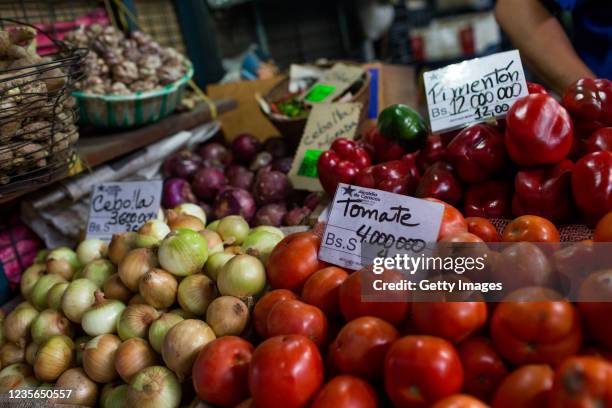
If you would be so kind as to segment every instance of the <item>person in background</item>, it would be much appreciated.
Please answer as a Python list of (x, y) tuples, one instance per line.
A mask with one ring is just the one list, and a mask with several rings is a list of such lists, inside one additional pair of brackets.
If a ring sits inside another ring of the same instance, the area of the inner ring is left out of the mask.
[[(523, 59), (534, 74), (540, 78), (557, 93), (562, 94), (564, 89), (580, 78), (599, 77), (612, 79), (612, 0), (496, 0), (495, 15), (500, 25), (520, 52)], [(560, 22), (553, 14), (554, 9), (572, 12), (573, 36), (571, 41)]]

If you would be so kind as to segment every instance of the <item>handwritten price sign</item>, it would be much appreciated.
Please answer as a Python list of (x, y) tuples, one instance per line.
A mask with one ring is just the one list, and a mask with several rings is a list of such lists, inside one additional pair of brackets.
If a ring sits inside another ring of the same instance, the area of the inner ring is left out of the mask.
[(103, 183), (95, 186), (91, 195), (89, 217), (87, 229), (87, 238), (97, 238), (109, 242), (115, 232), (135, 231), (147, 221), (156, 217), (160, 208), (162, 185), (161, 179), (156, 181)]
[(424, 73), (424, 82), (431, 128), (433, 132), (447, 131), (459, 128), (472, 123), (481, 122), (494, 117), (499, 118), (505, 117), (506, 113), (517, 99), (528, 94), (525, 78), (518, 50), (513, 50), (467, 61)]

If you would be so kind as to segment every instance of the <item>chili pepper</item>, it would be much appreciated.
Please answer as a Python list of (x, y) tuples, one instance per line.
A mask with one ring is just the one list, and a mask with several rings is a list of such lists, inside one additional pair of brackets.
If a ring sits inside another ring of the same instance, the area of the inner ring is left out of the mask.
[(566, 90), (563, 96), (563, 104), (574, 120), (576, 129), (576, 136), (582, 138), (587, 138), (596, 130), (602, 127), (612, 126), (612, 81), (605, 79), (597, 79), (585, 78), (577, 81)]
[(339, 183), (353, 184), (353, 180), (361, 170), (371, 165), (371, 158), (365, 149), (357, 146), (356, 142), (343, 138), (338, 138), (332, 144), (329, 150), (321, 154), (317, 163), (317, 167), (319, 179), (324, 189), (328, 194), (333, 195)]
[(408, 152), (413, 152), (424, 146), (428, 131), (425, 122), (419, 113), (407, 106), (402, 104), (395, 104), (384, 109), (379, 115), (377, 125), (379, 131), (382, 136), (401, 145)]

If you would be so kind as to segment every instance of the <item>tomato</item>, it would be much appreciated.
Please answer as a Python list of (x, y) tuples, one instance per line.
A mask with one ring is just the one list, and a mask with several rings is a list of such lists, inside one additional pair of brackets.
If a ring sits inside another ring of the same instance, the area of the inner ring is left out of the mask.
[(612, 242), (612, 212), (610, 212), (606, 215), (597, 223), (593, 237), (594, 242)]
[(326, 339), (328, 327), (327, 320), (322, 311), (318, 308), (295, 299), (289, 299), (277, 303), (269, 312), (267, 320), (267, 332), (269, 336), (273, 336), (295, 334), (300, 334), (307, 337), (320, 347)]
[(491, 404), (492, 408), (542, 408), (548, 406), (548, 399), (553, 385), (554, 371), (547, 365), (526, 365), (519, 368), (507, 376), (502, 382), (496, 392)]
[(478, 330), (485, 324), (487, 317), (487, 305), (483, 302), (457, 302), (451, 301), (429, 302), (423, 302), (417, 301), (412, 304), (412, 316), (415, 327), (419, 333), (441, 337), (452, 342), (459, 342)]
[(504, 358), (517, 365), (541, 363), (555, 365), (565, 358), (574, 354), (580, 349), (582, 338), (581, 324), (577, 310), (572, 304), (564, 300), (547, 301), (541, 300), (533, 301), (534, 288), (524, 288), (516, 291), (510, 295), (509, 299), (498, 305), (493, 314), (491, 324), (491, 336), (496, 348)]
[(396, 408), (413, 408), (428, 407), (439, 400), (459, 392), (462, 388), (464, 380), (464, 372), (458, 355), (453, 345), (444, 339), (428, 336), (406, 336), (393, 343), (386, 355), (384, 376), (386, 392)]
[(549, 408), (612, 407), (612, 364), (602, 359), (595, 357), (571, 357), (564, 361), (558, 368), (555, 374), (553, 387), (551, 394)]
[(336, 338), (332, 343), (329, 350), (329, 357), (334, 369), (341, 373), (354, 375), (367, 379), (375, 380), (381, 378), (383, 373), (385, 354), (393, 342), (399, 338), (399, 333), (392, 325), (381, 319), (374, 317), (360, 317), (349, 322), (343, 327)]
[(486, 404), (473, 397), (469, 395), (461, 394), (457, 394), (443, 399), (435, 403), (431, 408), (489, 408)]
[[(396, 326), (405, 319), (408, 315), (410, 305), (408, 301), (362, 301), (362, 274), (366, 274), (364, 286), (371, 281), (374, 275), (370, 273), (366, 268), (353, 273), (344, 281), (340, 287), (340, 307), (343, 317), (349, 321), (362, 316), (371, 316), (380, 318)], [(386, 270), (383, 274), (376, 276), (376, 279), (381, 279), (386, 282), (389, 282), (401, 279), (401, 275)], [(393, 293), (395, 297), (399, 293)]]
[(267, 276), (270, 286), (275, 289), (281, 288), (299, 292), (306, 281), (312, 274), (326, 266), (324, 263), (319, 261), (318, 256), (318, 252), (320, 244), (320, 237), (312, 232), (302, 232), (292, 234), (287, 236), (277, 244), (269, 256), (267, 264)]
[(270, 310), (279, 302), (290, 299), (297, 299), (297, 295), (290, 291), (285, 289), (277, 289), (269, 292), (262, 296), (256, 304), (253, 310), (253, 317), (255, 329), (260, 336), (264, 338), (268, 338), (267, 325), (267, 320)]
[(376, 394), (371, 385), (362, 379), (348, 375), (342, 375), (332, 379), (322, 388), (309, 408), (377, 408), (378, 404)]
[(468, 217), (464, 220), (466, 220), (468, 231), (469, 232), (481, 238), (485, 242), (499, 242), (500, 240), (499, 234), (497, 230), (490, 221), (484, 218), (480, 217)]
[(546, 219), (545, 218), (533, 215), (524, 215), (515, 219), (508, 224), (504, 230), (502, 240), (505, 242), (518, 242), (522, 241), (533, 242), (560, 242), (560, 237), (559, 232), (553, 223)]
[(485, 401), (489, 401), (498, 386), (508, 373), (506, 366), (501, 358), (488, 339), (480, 336), (476, 336), (467, 339), (458, 346), (458, 350), (461, 361), (465, 371), (465, 382), (464, 391)]
[(577, 305), (583, 317), (586, 328), (591, 337), (602, 345), (612, 350), (612, 325), (608, 323), (611, 315), (612, 317), (612, 302), (608, 301), (612, 298), (612, 269), (608, 269), (591, 274), (585, 279), (580, 288), (578, 294), (578, 298), (584, 302), (578, 302)]
[(251, 398), (248, 399), (243, 401), (234, 408), (256, 408)]
[(445, 235), (439, 242), (454, 243), (459, 243), (464, 242), (462, 243), (471, 242), (473, 243), (478, 242), (484, 242), (480, 237), (472, 233), (466, 231), (457, 232)]
[(225, 407), (233, 407), (249, 396), (248, 383), (248, 368), (254, 348), (250, 343), (240, 337), (232, 336), (225, 336), (217, 339), (207, 344), (200, 352), (192, 368), (193, 384), (199, 399), (217, 405)]
[(425, 198), (425, 200), (440, 203), (444, 205), (444, 210), (440, 228), (438, 238), (439, 241), (447, 235), (456, 233), (461, 232), (468, 232), (468, 226), (466, 221), (461, 212), (451, 205), (440, 200), (433, 198)]
[(309, 339), (300, 335), (287, 335), (273, 337), (262, 342), (254, 351), (249, 369), (248, 378), (249, 389), (256, 407), (277, 408), (297, 408), (306, 407), (318, 391), (323, 382), (323, 362), (317, 346)]
[(348, 276), (347, 272), (340, 268), (331, 266), (320, 270), (311, 275), (306, 282), (302, 291), (302, 298), (306, 303), (319, 307), (330, 319), (340, 317), (339, 294), (340, 286)]

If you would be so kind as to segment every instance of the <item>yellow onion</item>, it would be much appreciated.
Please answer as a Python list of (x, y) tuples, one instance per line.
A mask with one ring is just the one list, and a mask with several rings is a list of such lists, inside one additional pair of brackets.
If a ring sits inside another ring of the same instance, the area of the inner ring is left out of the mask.
[(48, 297), (50, 289), (58, 283), (65, 282), (67, 281), (61, 276), (56, 274), (49, 274), (41, 277), (34, 286), (30, 296), (32, 304), (39, 310), (45, 310), (48, 306)]
[(58, 379), (55, 385), (55, 389), (62, 390), (71, 390), (72, 392), (69, 397), (61, 399), (56, 402), (68, 405), (93, 407), (96, 406), (98, 394), (98, 385), (87, 376), (83, 369), (79, 368), (71, 368), (63, 373)]
[(126, 407), (128, 384), (106, 384), (103, 388), (101, 393), (100, 402), (100, 408), (121, 408)]
[(69, 337), (62, 335), (57, 335), (51, 337), (39, 347), (34, 363), (34, 371), (36, 378), (44, 382), (53, 382), (65, 371), (73, 365), (74, 361), (75, 346), (73, 342)]
[(95, 293), (98, 289), (97, 285), (90, 280), (82, 278), (71, 282), (64, 293), (62, 300), (62, 312), (73, 322), (80, 323), (82, 316), (95, 302)]
[(217, 232), (218, 228), (219, 225), (221, 220), (216, 220), (208, 224), (206, 228), (212, 231)]
[(153, 219), (148, 221), (138, 230), (138, 234), (136, 240), (136, 246), (142, 248), (150, 248), (156, 246), (170, 233), (170, 229), (167, 224), (159, 220)]
[(114, 274), (109, 277), (103, 287), (104, 294), (107, 299), (114, 299), (126, 303), (129, 301), (133, 294), (123, 283), (120, 278), (118, 274)]
[(53, 250), (47, 255), (46, 262), (46, 267), (47, 273), (60, 275), (67, 280), (71, 280), (75, 272), (80, 269), (81, 265), (76, 253), (68, 247), (60, 247)]
[(20, 389), (26, 378), (30, 378), (33, 374), (31, 367), (26, 364), (22, 363), (14, 363), (4, 367), (0, 372), (0, 394), (6, 393), (10, 390), (15, 389)]
[(91, 336), (96, 336), (104, 334), (110, 334), (116, 332), (117, 321), (126, 307), (121, 301), (112, 299), (105, 299), (104, 294), (99, 291), (95, 293), (95, 304), (83, 314), (81, 320), (81, 325), (84, 332)]
[(95, 283), (98, 287), (102, 288), (106, 282), (112, 275), (116, 273), (116, 269), (114, 265), (109, 260), (105, 259), (96, 259), (86, 264), (81, 273), (79, 277), (88, 279)]
[(61, 313), (52, 309), (46, 309), (37, 316), (32, 323), (30, 330), (33, 342), (40, 345), (53, 335), (65, 335), (72, 338), (74, 331), (71, 322)]
[(8, 342), (0, 347), (0, 362), (3, 368), (11, 364), (22, 363), (25, 361), (25, 343), (23, 346), (19, 345), (9, 342)]
[(235, 255), (239, 255), (244, 254), (244, 252), (241, 247), (242, 246), (235, 245), (231, 245), (233, 246), (228, 246), (224, 248), (224, 252), (227, 253)]
[(128, 305), (134, 305), (141, 304), (148, 305), (148, 304), (144, 297), (138, 293), (137, 293), (129, 300)]
[(284, 232), (280, 229), (276, 227), (267, 225), (263, 225), (255, 227), (251, 230), (249, 234), (250, 234), (262, 231), (272, 233), (283, 239), (285, 236)]
[(180, 322), (184, 320), (184, 318), (174, 313), (165, 313), (154, 321), (149, 328), (148, 337), (150, 343), (153, 348), (156, 352), (161, 353), (163, 343), (165, 336), (170, 329)]
[(180, 308), (176, 308), (169, 311), (169, 313), (172, 313), (177, 315), (183, 318), (184, 319), (189, 319), (198, 317), (193, 313)]
[(158, 253), (159, 261), (163, 269), (177, 276), (187, 276), (199, 272), (206, 262), (208, 255), (208, 245), (205, 238), (196, 232), (188, 229), (181, 228), (169, 235), (160, 245)]
[(162, 309), (170, 307), (175, 302), (178, 284), (176, 278), (171, 274), (161, 269), (155, 268), (145, 274), (141, 279), (139, 285), (139, 290), (140, 294), (148, 304), (155, 308)]
[(126, 407), (151, 408), (175, 408), (179, 407), (182, 395), (181, 387), (175, 375), (168, 368), (161, 366), (152, 366), (144, 369), (135, 375), (128, 389)]
[(172, 210), (179, 215), (190, 215), (195, 217), (201, 220), (205, 225), (207, 220), (206, 215), (203, 209), (199, 205), (191, 203), (184, 203), (179, 205)]
[(144, 368), (158, 364), (158, 360), (157, 355), (146, 340), (139, 338), (132, 338), (122, 343), (117, 350), (115, 357), (114, 364), (116, 370), (119, 375), (126, 383), (130, 383), (134, 375), (135, 375)]
[(206, 322), (211, 326), (217, 337), (234, 335), (237, 336), (243, 332), (247, 324), (249, 315), (248, 307), (242, 300), (232, 296), (221, 296), (213, 301), (209, 306), (206, 313)]
[(216, 282), (218, 276), (219, 270), (231, 259), (236, 255), (232, 253), (224, 252), (220, 252), (211, 255), (208, 259), (205, 266), (205, 270), (207, 275)]
[(34, 263), (39, 264), (45, 264), (46, 262), (46, 258), (50, 252), (52, 250), (47, 249), (43, 249), (38, 251), (34, 259)]
[(208, 251), (209, 255), (223, 251), (223, 242), (219, 234), (214, 231), (207, 229), (205, 229), (198, 232), (207, 240), (208, 246)]
[(97, 259), (101, 259), (106, 257), (108, 249), (108, 245), (103, 241), (99, 239), (86, 239), (79, 244), (76, 251), (78, 259), (82, 265), (87, 264)]
[(113, 381), (117, 376), (117, 370), (115, 369), (114, 362), (117, 350), (121, 344), (121, 340), (116, 336), (112, 334), (103, 334), (92, 339), (86, 344), (83, 353), (83, 368), (88, 377), (97, 382), (102, 383), (107, 383)]
[(61, 303), (63, 295), (69, 285), (69, 282), (59, 282), (52, 286), (48, 293), (47, 300), (47, 306), (51, 309), (61, 311)]
[(24, 304), (10, 312), (3, 321), (3, 332), (6, 340), (10, 341), (25, 347), (27, 339), (30, 337), (30, 329), (33, 322), (39, 313), (35, 308), (28, 304)]
[(151, 306), (143, 304), (137, 304), (133, 305), (129, 305), (122, 313), (117, 323), (117, 331), (120, 338), (124, 341), (135, 337), (146, 338), (150, 324), (161, 315), (160, 313)]
[(216, 338), (215, 333), (208, 324), (202, 321), (194, 319), (187, 319), (177, 324), (169, 330), (164, 339), (162, 350), (162, 356), (166, 366), (172, 370), (181, 382), (191, 373), (191, 369), (200, 350), (207, 344)]
[(178, 286), (178, 302), (183, 309), (185, 310), (201, 316), (205, 314), (209, 304), (217, 297), (217, 290), (214, 282), (209, 278), (202, 274), (198, 274), (185, 277)]
[(25, 270), (22, 274), (20, 284), (20, 291), (25, 300), (31, 300), (31, 294), (34, 287), (38, 280), (45, 274), (46, 270), (45, 264), (35, 263)]
[(136, 243), (137, 233), (132, 231), (128, 232), (113, 234), (108, 250), (108, 257), (115, 265), (119, 265), (126, 255), (132, 250), (136, 248)]
[(178, 214), (170, 211), (166, 213), (168, 220), (168, 225), (171, 231), (176, 231), (183, 228), (192, 230), (196, 232), (203, 230), (205, 228), (205, 224), (198, 218), (194, 216), (186, 214)]
[(25, 360), (29, 365), (33, 366), (35, 359), (39, 346), (36, 342), (32, 342), (26, 347), (25, 352)]
[(230, 215), (221, 219), (216, 230), (223, 240), (224, 243), (230, 245), (241, 245), (248, 235), (250, 230), (248, 223), (243, 217), (236, 215)]
[(75, 355), (76, 366), (82, 366), (83, 358), (83, 350), (86, 344), (90, 341), (92, 337), (88, 336), (81, 336), (76, 338), (74, 342), (75, 343), (76, 357)]
[(242, 298), (259, 294), (264, 289), (266, 281), (266, 274), (264, 266), (258, 258), (245, 254), (236, 256), (227, 262), (220, 270), (217, 279), (217, 283), (219, 291), (222, 295), (228, 295)]
[(137, 292), (140, 279), (145, 273), (158, 266), (157, 258), (152, 250), (148, 248), (140, 248), (130, 251), (124, 258), (119, 265), (118, 272), (120, 278), (124, 285), (133, 292)]
[(247, 253), (257, 257), (265, 264), (267, 261), (270, 254), (274, 248), (283, 238), (281, 235), (264, 230), (253, 230), (247, 237), (240, 248)]

